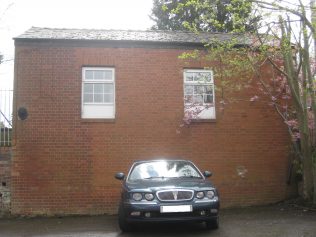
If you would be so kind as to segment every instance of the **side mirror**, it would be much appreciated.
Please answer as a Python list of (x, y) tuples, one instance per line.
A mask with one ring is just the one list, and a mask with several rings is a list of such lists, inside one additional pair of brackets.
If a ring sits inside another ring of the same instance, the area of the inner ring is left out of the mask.
[(203, 173), (204, 177), (206, 177), (207, 178), (212, 176), (212, 172), (208, 171), (204, 171)]
[(125, 174), (121, 172), (115, 174), (115, 178), (119, 180), (123, 180), (125, 176)]

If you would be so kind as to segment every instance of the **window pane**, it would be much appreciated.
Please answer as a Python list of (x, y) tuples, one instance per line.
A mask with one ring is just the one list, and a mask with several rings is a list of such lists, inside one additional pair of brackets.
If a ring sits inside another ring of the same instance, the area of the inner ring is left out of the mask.
[(104, 94), (104, 102), (107, 103), (112, 103), (114, 98), (113, 99), (113, 94)]
[(200, 176), (196, 170), (190, 165), (183, 165), (185, 166), (180, 166), (178, 173), (179, 171), (179, 177), (187, 176), (190, 177), (200, 177)]
[(203, 96), (201, 95), (194, 95), (193, 98), (193, 103), (202, 104), (203, 102)]
[(86, 70), (85, 73), (85, 79), (89, 80), (93, 79), (93, 71), (91, 70)]
[(205, 86), (199, 86), (201, 85), (197, 86), (194, 86), (194, 94), (203, 94), (205, 90)]
[(113, 94), (113, 88), (114, 90), (113, 86), (114, 88), (113, 84), (104, 84), (104, 93), (108, 93)]
[(112, 80), (113, 78), (112, 79), (113, 75), (112, 77), (112, 72), (113, 71), (107, 70), (105, 71), (104, 72), (104, 79), (107, 80)]
[(185, 92), (183, 92), (187, 95), (188, 94), (193, 94), (193, 86), (189, 85), (190, 86), (186, 85), (185, 88)]
[(184, 98), (185, 103), (192, 103), (193, 101), (193, 96), (191, 95), (186, 95)]
[(103, 101), (103, 94), (94, 94), (94, 102), (97, 103), (102, 103)]
[(84, 84), (84, 93), (93, 93), (93, 84)]
[(99, 94), (103, 94), (103, 92), (104, 84), (96, 84), (98, 83), (94, 84), (94, 93)]
[(186, 73), (185, 74), (185, 81), (189, 81), (189, 82), (193, 81), (194, 75), (194, 73), (192, 72), (188, 72)]
[(210, 72), (206, 72), (200, 71), (202, 72), (186, 72), (185, 75), (185, 81), (188, 82), (193, 82), (206, 83), (210, 83), (212, 80), (212, 73)]
[(105, 78), (105, 71), (103, 70), (95, 70), (94, 73), (94, 79), (97, 80), (101, 80)]
[(209, 85), (208, 85), (206, 86), (205, 87), (205, 93), (209, 94), (213, 94), (213, 86)]
[(211, 73), (209, 72), (198, 72), (200, 73), (196, 73), (194, 79), (194, 81), (197, 81), (202, 83), (204, 82), (206, 83), (211, 82)]
[(85, 70), (85, 79), (88, 80), (113, 80), (113, 74), (112, 70)]
[(211, 94), (204, 94), (204, 103), (213, 103), (213, 95)]
[(151, 177), (153, 178), (164, 177), (177, 178), (175, 177), (187, 176), (191, 177), (202, 178), (201, 176), (196, 169), (196, 168), (187, 162), (179, 161), (151, 161), (153, 162), (148, 162), (136, 165), (129, 176), (130, 181), (131, 180), (142, 179), (146, 179)]
[(93, 101), (93, 94), (84, 94), (83, 102), (86, 103), (92, 103)]

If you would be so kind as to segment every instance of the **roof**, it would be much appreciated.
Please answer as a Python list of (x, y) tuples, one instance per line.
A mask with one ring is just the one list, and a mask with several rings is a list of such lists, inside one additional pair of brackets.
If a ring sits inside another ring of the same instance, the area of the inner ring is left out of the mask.
[(32, 27), (22, 34), (13, 39), (17, 40), (23, 40), (45, 40), (88, 41), (110, 41), (114, 42), (118, 41), (131, 42), (139, 42), (177, 44), (204, 44), (213, 41), (226, 41), (236, 37), (238, 44), (242, 45), (249, 44), (248, 39), (241, 35), (225, 33), (197, 33), (178, 31), (151, 31), (129, 30), (113, 30), (91, 29), (69, 29), (47, 28)]
[(144, 163), (159, 162), (186, 162), (193, 163), (192, 161), (188, 160), (181, 159), (175, 158), (170, 158), (167, 157), (163, 158), (154, 159), (142, 160), (138, 160), (133, 163)]

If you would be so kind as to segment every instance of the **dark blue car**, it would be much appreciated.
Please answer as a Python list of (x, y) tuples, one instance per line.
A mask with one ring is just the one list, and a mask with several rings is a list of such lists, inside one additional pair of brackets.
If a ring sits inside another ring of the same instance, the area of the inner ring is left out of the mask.
[(118, 173), (114, 176), (119, 180), (123, 180), (123, 189), (118, 213), (119, 217), (119, 226), (122, 231), (127, 231), (131, 230), (133, 223), (150, 222), (167, 222), (190, 221), (205, 222), (208, 229), (216, 229), (219, 225), (219, 198), (217, 190), (207, 178), (211, 176), (211, 172), (207, 171), (202, 173), (191, 161), (183, 160), (153, 160), (151, 161), (139, 161), (134, 163), (126, 178), (123, 173)]

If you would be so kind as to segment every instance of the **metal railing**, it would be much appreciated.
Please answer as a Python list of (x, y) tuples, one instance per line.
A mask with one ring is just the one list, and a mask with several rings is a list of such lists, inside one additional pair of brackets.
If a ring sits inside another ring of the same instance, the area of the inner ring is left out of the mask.
[(11, 146), (12, 118), (12, 108), (13, 94), (13, 90), (0, 90), (0, 147), (9, 146)]

